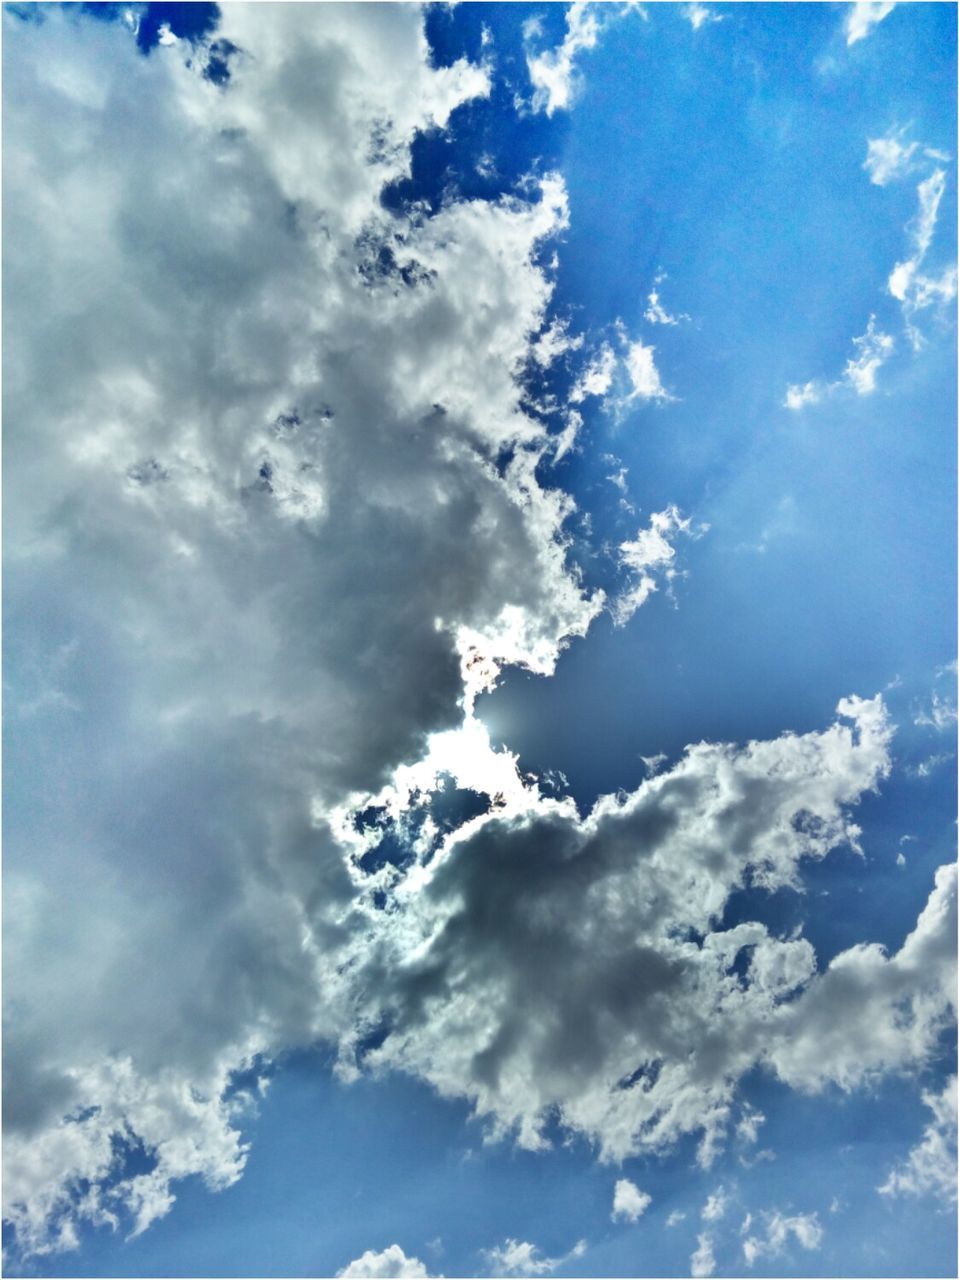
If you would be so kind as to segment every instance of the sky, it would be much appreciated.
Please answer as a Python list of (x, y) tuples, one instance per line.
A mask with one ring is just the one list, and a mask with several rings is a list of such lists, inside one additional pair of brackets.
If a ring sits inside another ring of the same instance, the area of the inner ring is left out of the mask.
[(6, 5), (4, 19), (4, 1270), (10, 1276), (948, 1276), (956, 1274), (956, 7), (949, 3)]

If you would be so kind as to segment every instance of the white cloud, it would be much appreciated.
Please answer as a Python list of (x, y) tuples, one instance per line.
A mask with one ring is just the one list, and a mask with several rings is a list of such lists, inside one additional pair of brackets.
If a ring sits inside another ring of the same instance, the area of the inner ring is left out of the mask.
[(663, 511), (651, 514), (648, 528), (638, 530), (635, 539), (624, 542), (618, 548), (620, 564), (628, 576), (629, 584), (626, 589), (612, 600), (610, 607), (615, 625), (623, 626), (657, 589), (657, 576), (670, 585), (679, 572), (675, 567), (676, 552), (672, 542), (680, 535), (698, 538), (708, 530), (708, 525), (693, 527), (691, 518), (684, 518), (676, 506), (670, 506)]
[(870, 35), (873, 29), (889, 15), (895, 7), (893, 0), (858, 0), (850, 5), (845, 20), (844, 27), (848, 47)]
[(633, 1223), (646, 1211), (653, 1198), (647, 1193), (641, 1190), (627, 1178), (617, 1180), (614, 1190), (613, 1208), (611, 1216), (613, 1220), (623, 1220)]
[(789, 385), (782, 406), (794, 411), (800, 410), (809, 404), (815, 404), (834, 395), (840, 391), (850, 389), (860, 396), (871, 395), (876, 389), (876, 374), (892, 354), (895, 348), (894, 338), (878, 329), (874, 315), (869, 318), (865, 333), (853, 339), (854, 355), (847, 360), (842, 376), (831, 383), (811, 381), (801, 385)]
[(402, 1248), (397, 1244), (392, 1244), (379, 1253), (370, 1249), (336, 1273), (344, 1280), (389, 1280), (402, 1277), (423, 1278), (430, 1276), (425, 1266), (418, 1258), (406, 1256)]
[(666, 278), (663, 272), (656, 276), (654, 287), (650, 292), (647, 299), (647, 308), (643, 316), (649, 323), (670, 326), (676, 326), (682, 321), (687, 321), (691, 318), (686, 314), (674, 315), (669, 313), (663, 306), (658, 288), (659, 284)]
[(586, 1251), (586, 1242), (581, 1240), (565, 1255), (554, 1258), (544, 1257), (536, 1245), (511, 1239), (507, 1239), (502, 1246), (498, 1246), (484, 1252), (491, 1274), (509, 1276), (535, 1276), (551, 1274), (559, 1265), (579, 1257)]
[(588, 396), (602, 397), (607, 394), (612, 384), (617, 362), (615, 353), (609, 344), (604, 343), (583, 372), (571, 391), (570, 398), (573, 403), (580, 403)]
[[(811, 946), (801, 938), (778, 939), (754, 921), (724, 931), (715, 926), (730, 895), (746, 876), (768, 886), (796, 882), (798, 862), (859, 836), (842, 808), (878, 781), (888, 767), (888, 729), (881, 701), (849, 699), (839, 709), (854, 722), (814, 734), (732, 748), (701, 743), (627, 797), (606, 797), (583, 819), (571, 804), (526, 791), (446, 840), (442, 854), (396, 883), (391, 911), (367, 910), (368, 931), (353, 960), (351, 990), (366, 1001), (361, 1026), (391, 1025), (381, 1045), (361, 1059), (370, 1071), (400, 1070), (427, 1080), (445, 1096), (467, 1098), (495, 1136), (513, 1132), (523, 1147), (544, 1147), (543, 1125), (551, 1115), (596, 1143), (605, 1161), (666, 1148), (684, 1133), (700, 1133), (704, 1164), (717, 1152), (729, 1122), (735, 1079), (761, 1062), (804, 1089), (832, 1080), (850, 1088), (865, 1076), (925, 1060), (948, 1011), (948, 977), (932, 957), (945, 955), (952, 885), (943, 876), (913, 936), (892, 959), (869, 947), (841, 953), (818, 978)], [(343, 1069), (355, 1069), (355, 1038), (342, 1045)], [(749, 966), (740, 978), (733, 967), (742, 948), (749, 948)], [(902, 1007), (913, 1010), (908, 1034), (902, 1031)], [(686, 941), (693, 929), (704, 938), (701, 945)]]
[(692, 1277), (710, 1277), (714, 1272), (716, 1263), (713, 1248), (712, 1238), (707, 1232), (697, 1235), (697, 1247), (690, 1259), (690, 1272)]
[(884, 186), (903, 177), (914, 169), (915, 165), (913, 158), (921, 146), (917, 141), (903, 142), (905, 130), (895, 130), (882, 138), (868, 140), (867, 157), (862, 167), (869, 173), (871, 182), (880, 186)]
[(901, 303), (907, 330), (914, 347), (919, 349), (924, 339), (913, 321), (917, 313), (934, 306), (943, 307), (957, 296), (957, 273), (955, 263), (944, 267), (936, 277), (924, 274), (921, 268), (931, 247), (946, 182), (945, 170), (937, 169), (919, 185), (917, 191), (919, 209), (916, 216), (907, 229), (911, 245), (911, 256), (895, 265), (889, 277), (887, 286), (889, 293)]
[(727, 1198), (724, 1187), (720, 1187), (708, 1196), (701, 1213), (703, 1221), (718, 1221), (725, 1215)]
[(922, 1094), (923, 1101), (933, 1114), (933, 1118), (925, 1128), (920, 1142), (910, 1151), (905, 1163), (891, 1172), (885, 1183), (879, 1189), (882, 1195), (934, 1195), (946, 1201), (955, 1201), (957, 1194), (957, 1076), (951, 1076), (939, 1094), (928, 1091)]
[(765, 1236), (748, 1236), (743, 1243), (743, 1253), (747, 1264), (751, 1266), (762, 1256), (775, 1256), (781, 1254), (788, 1243), (790, 1236), (806, 1251), (815, 1251), (821, 1246), (823, 1231), (816, 1214), (783, 1215), (778, 1209), (764, 1214)]
[[(584, 0), (574, 0), (566, 14), (566, 32), (563, 42), (558, 48), (535, 55), (527, 53), (527, 68), (533, 88), (532, 106), (534, 111), (544, 111), (549, 117), (557, 110), (569, 110), (578, 87), (574, 69), (577, 55), (596, 46), (601, 29), (602, 7)], [(539, 32), (539, 27), (527, 27), (524, 33), (528, 39)]]
[(687, 1215), (684, 1211), (673, 1210), (666, 1220), (665, 1227), (670, 1228), (676, 1225), (685, 1219)]
[(875, 317), (871, 315), (865, 334), (852, 340), (857, 354), (848, 360), (843, 375), (843, 380), (855, 390), (856, 394), (862, 396), (871, 394), (875, 389), (877, 372), (894, 350), (894, 340), (876, 327)]
[(711, 8), (695, 0), (691, 3), (680, 5), (683, 15), (696, 31), (703, 25), (707, 23), (721, 22), (723, 17), (713, 12)]
[(655, 348), (644, 344), (640, 339), (628, 345), (625, 357), (625, 366), (630, 379), (632, 389), (626, 400), (667, 400), (671, 398), (663, 386), (654, 359)]

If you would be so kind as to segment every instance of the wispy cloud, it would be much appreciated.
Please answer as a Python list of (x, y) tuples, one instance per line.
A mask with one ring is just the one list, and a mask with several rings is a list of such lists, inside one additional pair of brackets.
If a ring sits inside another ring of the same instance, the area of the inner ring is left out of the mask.
[(848, 47), (869, 36), (877, 25), (883, 21), (896, 7), (894, 0), (859, 0), (850, 5), (843, 24)]
[[(763, 1214), (765, 1232), (761, 1235), (750, 1235), (743, 1241), (743, 1255), (748, 1265), (752, 1266), (760, 1257), (780, 1255), (791, 1237), (805, 1250), (812, 1251), (820, 1248), (823, 1236), (823, 1230), (815, 1213), (786, 1216), (777, 1209)], [(751, 1214), (743, 1228), (748, 1231), (751, 1220)]]
[(933, 1117), (924, 1130), (920, 1141), (910, 1152), (905, 1162), (891, 1172), (887, 1180), (879, 1189), (880, 1193), (889, 1197), (901, 1195), (917, 1196), (932, 1195), (949, 1202), (957, 1199), (957, 1077), (952, 1075), (938, 1094), (931, 1091), (924, 1092), (922, 1096), (924, 1104), (933, 1112)]
[(807, 405), (816, 404), (844, 390), (850, 390), (861, 397), (872, 394), (876, 388), (876, 377), (879, 370), (892, 354), (895, 348), (895, 342), (892, 336), (879, 330), (874, 314), (869, 320), (865, 333), (853, 339), (855, 354), (848, 359), (842, 376), (833, 382), (811, 381), (804, 384), (792, 384), (787, 389), (782, 406), (794, 411), (800, 410)]

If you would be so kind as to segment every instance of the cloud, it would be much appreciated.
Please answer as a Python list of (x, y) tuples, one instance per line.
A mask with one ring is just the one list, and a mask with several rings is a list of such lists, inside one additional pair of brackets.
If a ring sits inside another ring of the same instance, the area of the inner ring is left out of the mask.
[(700, 1217), (705, 1221), (718, 1221), (724, 1216), (727, 1203), (727, 1196), (723, 1187), (719, 1187), (716, 1191), (708, 1196)]
[(815, 404), (834, 395), (838, 392), (850, 389), (860, 396), (871, 395), (876, 389), (876, 374), (894, 351), (895, 343), (892, 337), (878, 329), (874, 315), (869, 318), (865, 333), (853, 339), (856, 354), (848, 359), (841, 378), (833, 382), (810, 381), (802, 385), (796, 384), (788, 386), (782, 406), (796, 412), (809, 404)]
[(665, 1224), (667, 1228), (673, 1227), (686, 1218), (686, 1212), (675, 1210), (669, 1214)]
[(916, 350), (922, 345), (923, 337), (913, 322), (916, 313), (934, 306), (943, 307), (957, 296), (957, 276), (955, 263), (945, 267), (937, 277), (926, 275), (920, 271), (931, 246), (946, 181), (945, 171), (938, 168), (919, 185), (917, 191), (919, 209), (908, 229), (911, 246), (911, 256), (895, 265), (889, 277), (887, 286), (889, 293), (901, 303), (908, 333)]
[(621, 4), (600, 4), (586, 0), (573, 0), (566, 11), (566, 29), (563, 41), (558, 47), (535, 54), (530, 51), (530, 43), (542, 33), (542, 22), (536, 17), (527, 20), (523, 28), (528, 72), (533, 89), (531, 104), (533, 112), (543, 111), (550, 117), (558, 110), (570, 110), (583, 84), (576, 70), (576, 62), (581, 54), (596, 47), (603, 29), (618, 18), (634, 13), (645, 19), (647, 15), (643, 7), (634, 0)]
[(714, 1254), (712, 1237), (707, 1233), (702, 1233), (697, 1236), (697, 1247), (690, 1259), (690, 1272), (692, 1277), (710, 1277), (714, 1272), (716, 1263)]
[[(748, 1236), (743, 1243), (743, 1253), (747, 1264), (751, 1266), (762, 1256), (775, 1256), (781, 1253), (788, 1243), (790, 1236), (807, 1251), (817, 1250), (821, 1245), (823, 1233), (816, 1214), (800, 1214), (786, 1217), (778, 1209), (764, 1214), (765, 1236)], [(751, 1215), (744, 1226), (747, 1230)]]
[(922, 1139), (910, 1152), (904, 1164), (893, 1170), (879, 1190), (884, 1196), (910, 1195), (914, 1196), (934, 1195), (948, 1202), (957, 1200), (957, 1077), (952, 1075), (938, 1094), (928, 1091), (922, 1094), (923, 1103), (933, 1112), (933, 1118), (923, 1131)]
[(703, 25), (707, 23), (715, 23), (723, 20), (722, 16), (714, 13), (710, 7), (697, 2), (681, 5), (682, 14), (692, 26), (694, 30), (698, 30)]
[(687, 321), (691, 318), (684, 313), (679, 315), (673, 315), (666, 311), (661, 301), (657, 286), (666, 278), (663, 272), (656, 276), (654, 288), (650, 291), (647, 301), (647, 308), (643, 316), (649, 323), (670, 326), (676, 326), (682, 321)]
[(893, 0), (859, 0), (849, 6), (844, 23), (844, 28), (848, 47), (870, 35), (875, 27), (887, 17), (895, 7)]
[[(369, 904), (365, 937), (350, 963), (352, 997), (361, 1002), (358, 1035), (342, 1044), (343, 1069), (400, 1070), (428, 1081), (444, 1096), (467, 1098), (494, 1137), (514, 1133), (519, 1144), (534, 1149), (549, 1145), (542, 1128), (550, 1117), (595, 1142), (604, 1161), (667, 1149), (683, 1134), (699, 1133), (701, 1162), (708, 1163), (722, 1144), (738, 1076), (760, 1064), (804, 1090), (834, 1082), (849, 1089), (871, 1075), (925, 1061), (950, 1013), (949, 925), (954, 906), (954, 873), (942, 868), (929, 904), (900, 952), (891, 957), (869, 945), (840, 953), (819, 976), (810, 943), (798, 937), (777, 938), (755, 921), (724, 931), (717, 922), (739, 886), (797, 884), (799, 860), (857, 840), (858, 830), (843, 810), (887, 772), (889, 731), (881, 700), (848, 699), (838, 709), (852, 723), (738, 748), (702, 743), (629, 795), (604, 798), (583, 818), (570, 802), (520, 791), (446, 840), (441, 850), (395, 883), (388, 912)], [(379, 1047), (356, 1056), (364, 1026), (386, 1030)]]
[[(432, 69), (420, 12), (402, 7), (236, 7), (224, 9), (218, 34), (238, 47), (227, 93), (201, 75), (206, 51), (179, 40), (141, 57), (128, 27), (51, 9), (38, 24), (6, 16), (12, 57), (5, 142), (12, 342), (7, 346), (8, 472), (20, 479), (6, 513), (9, 677), (22, 728), (7, 802), (6, 889), (18, 920), (7, 936), (8, 989), (18, 992), (7, 1031), (7, 1208), (21, 1251), (69, 1245), (81, 1219), (143, 1228), (172, 1204), (171, 1181), (194, 1174), (216, 1189), (240, 1177), (245, 1158), (231, 1076), (289, 1047), (338, 1037), (349, 1018), (334, 980), (355, 926), (351, 864), (325, 816), (425, 754), (430, 736), (459, 727), (470, 692), (494, 679), (503, 661), (545, 671), (599, 610), (566, 560), (563, 527), (573, 503), (535, 475), (552, 441), (522, 407), (521, 374), (553, 289), (535, 254), (566, 222), (563, 185), (549, 177), (522, 199), (450, 201), (435, 218), (384, 211), (382, 186), (407, 174), (415, 132), (441, 127), (459, 103), (488, 92), (487, 72), (465, 61)], [(136, 1179), (123, 1176), (121, 1148), (139, 1141), (156, 1168)], [(57, 797), (57, 811), (31, 808), (27, 777)]]
[[(535, 55), (527, 52), (527, 68), (533, 88), (532, 107), (534, 111), (544, 111), (549, 117), (557, 110), (569, 110), (577, 89), (574, 66), (577, 55), (596, 46), (601, 29), (600, 7), (585, 0), (574, 0), (566, 12), (566, 31), (563, 42), (558, 48)], [(527, 38), (538, 33), (538, 27), (526, 27)]]
[(648, 528), (638, 530), (635, 539), (621, 543), (618, 550), (620, 564), (629, 577), (629, 586), (611, 602), (611, 609), (615, 625), (623, 626), (657, 589), (657, 575), (670, 586), (680, 572), (674, 567), (676, 554), (673, 542), (680, 534), (698, 539), (708, 530), (708, 525), (693, 527), (691, 518), (684, 518), (674, 505), (651, 515)]
[(871, 182), (882, 187), (902, 178), (915, 170), (919, 163), (918, 156), (940, 160), (948, 160), (948, 156), (941, 151), (924, 146), (916, 141), (905, 142), (908, 127), (893, 130), (883, 138), (868, 140), (867, 156), (862, 167), (869, 173)]
[(632, 1182), (628, 1179), (623, 1178), (616, 1182), (614, 1192), (613, 1207), (611, 1216), (613, 1220), (624, 1220), (631, 1223), (637, 1221), (644, 1213), (652, 1201), (652, 1197), (647, 1193), (642, 1191)]
[(575, 383), (570, 394), (570, 400), (574, 403), (580, 403), (588, 396), (604, 397), (611, 388), (617, 364), (615, 352), (609, 344), (604, 343)]
[(402, 1248), (397, 1244), (392, 1244), (379, 1253), (370, 1249), (336, 1273), (345, 1280), (377, 1280), (381, 1278), (416, 1277), (423, 1278), (430, 1276), (425, 1266), (418, 1258), (406, 1256)]
[(626, 400), (667, 400), (671, 398), (663, 386), (654, 361), (655, 348), (644, 344), (640, 339), (628, 345), (625, 357), (625, 366), (630, 379), (632, 389)]
[(544, 1257), (536, 1245), (508, 1238), (503, 1244), (483, 1252), (492, 1275), (519, 1276), (536, 1276), (550, 1274), (558, 1267), (566, 1262), (579, 1257), (586, 1251), (586, 1242), (581, 1240), (565, 1255), (554, 1258)]

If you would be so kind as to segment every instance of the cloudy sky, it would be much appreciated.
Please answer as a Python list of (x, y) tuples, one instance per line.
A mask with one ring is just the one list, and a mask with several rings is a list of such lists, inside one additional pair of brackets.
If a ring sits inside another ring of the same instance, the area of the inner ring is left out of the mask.
[(4, 1269), (22, 1276), (946, 1276), (955, 1274), (955, 7), (948, 4), (474, 4), (7, 5), (4, 17), (5, 820)]

